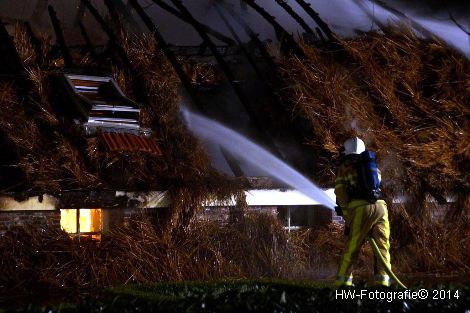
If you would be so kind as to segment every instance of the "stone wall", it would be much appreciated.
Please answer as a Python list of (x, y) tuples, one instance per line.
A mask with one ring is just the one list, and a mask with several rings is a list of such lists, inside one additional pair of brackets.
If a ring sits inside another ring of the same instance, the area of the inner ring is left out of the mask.
[(60, 210), (55, 210), (53, 211), (4, 211), (0, 212), (0, 233), (3, 233), (12, 227), (18, 226), (31, 225), (44, 226), (48, 225), (50, 226), (60, 228)]

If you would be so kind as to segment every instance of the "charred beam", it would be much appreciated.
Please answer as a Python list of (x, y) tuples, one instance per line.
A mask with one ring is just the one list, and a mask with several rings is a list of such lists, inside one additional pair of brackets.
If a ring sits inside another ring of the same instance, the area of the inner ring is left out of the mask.
[(334, 42), (338, 42), (335, 36), (333, 31), (330, 28), (327, 23), (326, 23), (321, 19), (319, 15), (311, 6), (311, 5), (304, 0), (295, 0), (310, 17), (315, 21), (318, 26), (330, 41)]
[[(174, 54), (169, 48), (168, 44), (161, 34), (158, 29), (136, 0), (129, 0), (129, 4), (134, 8), (146, 26), (152, 33), (156, 41), (169, 61), (179, 78), (183, 86), (188, 93), (196, 107), (201, 111), (207, 113), (205, 108), (196, 95), (194, 88), (179, 62)], [(226, 150), (222, 150), (223, 155), (232, 171), (237, 177), (243, 176), (243, 173), (239, 166), (233, 161), (233, 157)]]
[[(225, 16), (220, 7), (216, 2), (215, 7), (217, 12), (233, 36), (239, 44), (243, 54), (244, 54), (250, 64), (253, 68), (255, 72), (261, 80), (263, 84), (267, 89), (268, 93), (273, 104), (280, 104), (278, 95), (276, 94), (276, 90), (279, 90), (279, 83), (277, 74), (274, 70), (273, 73), (262, 71), (253, 57), (250, 52), (246, 49), (238, 35), (235, 30)], [(271, 62), (273, 60), (270, 58)]]
[(224, 148), (222, 147), (220, 147), (222, 154), (227, 163), (232, 171), (236, 177), (241, 177), (245, 176), (244, 173), (239, 165), (237, 161), (231, 153)]
[(241, 48), (243, 53), (246, 57), (258, 76), (261, 80), (262, 84), (267, 88), (267, 94), (269, 97), (270, 101), (273, 105), (273, 107), (282, 108), (282, 102), (277, 92), (282, 88), (280, 83), (279, 78), (276, 72), (271, 73), (268, 71), (263, 71), (261, 70), (251, 54), (249, 52), (244, 46), (241, 40), (236, 32), (225, 16), (220, 7), (218, 3), (214, 7), (225, 24), (239, 44)]
[(90, 55), (93, 59), (96, 59), (96, 55), (94, 51), (92, 43), (90, 39), (86, 30), (86, 29), (81, 21), (79, 21), (78, 24), (82, 36), (85, 42), (85, 45), (86, 49)]
[(270, 23), (273, 27), (281, 43), (281, 47), (284, 46), (288, 52), (292, 52), (296, 55), (300, 57), (304, 56), (303, 50), (295, 40), (292, 35), (285, 30), (276, 20), (274, 16), (271, 15), (261, 7), (257, 4), (256, 4), (254, 0), (242, 0), (247, 4)]
[(264, 76), (261, 70), (252, 56), (248, 51), (244, 45), (242, 41), (235, 30), (225, 16), (221, 10), (217, 3), (216, 2), (215, 7), (215, 8), (219, 16), (229, 30), (232, 35), (232, 36), (237, 42), (243, 54), (247, 59), (250, 64), (253, 68), (256, 73), (260, 78), (264, 79)]
[(449, 12), (449, 17), (454, 23), (457, 27), (469, 36), (470, 36), (470, 31), (466, 29), (463, 25), (458, 22), (453, 15)]
[(57, 17), (56, 13), (54, 9), (50, 4), (48, 8), (50, 19), (53, 26), (54, 31), (56, 35), (56, 39), (61, 51), (64, 61), (66, 67), (73, 67), (73, 63), (71, 55), (69, 50), (67, 47), (60, 23), (60, 22)]
[(288, 3), (284, 0), (275, 0), (277, 4), (283, 8), (299, 25), (303, 28), (305, 32), (310, 34), (314, 34), (314, 32), (310, 26), (303, 20), (301, 16), (296, 13)]
[(230, 8), (226, 6), (222, 7), (229, 13), (233, 20), (237, 22), (237, 23), (245, 32), (250, 38), (253, 43), (255, 44), (264, 60), (268, 65), (270, 69), (273, 73), (277, 73), (277, 67), (272, 57), (267, 50), (265, 46), (256, 33), (251, 28), (246, 21), (237, 14)]
[[(206, 32), (215, 38), (231, 46), (235, 45), (235, 41), (232, 39), (213, 29), (207, 25), (203, 24), (201, 24), (201, 26), (204, 30)], [(154, 3), (166, 11), (182, 20), (183, 21), (187, 23), (191, 24), (190, 20), (188, 18), (172, 7), (164, 2), (160, 0), (153, 0)]]
[(12, 39), (8, 33), (2, 21), (0, 19), (0, 53), (1, 57), (0, 62), (0, 74), (14, 75), (18, 75), (23, 71), (23, 67), (21, 59), (17, 51), (14, 43)]
[(111, 23), (113, 26), (115, 31), (119, 34), (123, 33), (124, 29), (124, 27), (122, 21), (122, 17), (118, 12), (112, 0), (104, 0), (104, 2), (107, 8), (111, 18)]
[(191, 14), (182, 3), (180, 0), (170, 0), (181, 12), (184, 15), (191, 20), (191, 23), (195, 29), (207, 45), (216, 59), (219, 65), (241, 103), (254, 123), (266, 144), (272, 148), (277, 156), (281, 155), (275, 148), (274, 141), (266, 134), (265, 129), (260, 125), (264, 125), (253, 110), (248, 99), (245, 95), (239, 83), (238, 84), (229, 66), (217, 49), (216, 45), (212, 41), (196, 19)]
[(111, 0), (112, 3), (118, 13), (127, 23), (129, 25), (138, 31), (142, 31), (140, 26), (136, 21), (133, 16), (133, 15), (128, 2), (126, 6), (121, 0)]
[(77, 12), (75, 16), (74, 21), (73, 23), (74, 27), (78, 26), (82, 19), (83, 19), (86, 9), (85, 5), (81, 2), (80, 2), (78, 7)]
[(111, 45), (115, 48), (117, 53), (127, 69), (133, 74), (136, 74), (124, 48), (120, 45), (120, 41), (118, 37), (114, 33), (106, 22), (89, 0), (81, 0), (82, 2), (93, 16), (98, 23), (101, 27), (108, 37)]
[(326, 41), (326, 40), (322, 31), (321, 31), (319, 27), (316, 27), (315, 30), (319, 38), (324, 42)]
[(189, 79), (184, 71), (182, 67), (179, 63), (176, 56), (170, 49), (168, 44), (161, 34), (158, 29), (137, 1), (138, 0), (129, 0), (129, 3), (140, 17), (146, 26), (153, 35), (155, 40), (172, 66), (179, 78), (183, 86), (193, 101), (198, 107), (203, 107), (199, 102), (194, 89)]
[(140, 74), (136, 71), (134, 67), (130, 61), (125, 50), (121, 44), (119, 39), (108, 25), (100, 14), (92, 4), (89, 0), (81, 0), (85, 5), (89, 11), (100, 25), (103, 30), (107, 35), (109, 39), (109, 43), (115, 50), (119, 58), (128, 72), (132, 78), (133, 88), (136, 92), (137, 100), (146, 104), (148, 99), (147, 97), (148, 93), (146, 90), (146, 86)]

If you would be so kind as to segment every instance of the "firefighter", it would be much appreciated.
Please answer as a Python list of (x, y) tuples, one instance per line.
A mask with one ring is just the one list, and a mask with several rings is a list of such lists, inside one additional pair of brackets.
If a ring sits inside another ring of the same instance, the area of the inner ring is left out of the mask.
[[(352, 264), (356, 259), (363, 243), (369, 235), (375, 240), (384, 259), (390, 268), (389, 238), (390, 232), (387, 205), (379, 194), (380, 178), (380, 172), (376, 166), (374, 153), (374, 157), (372, 166), (361, 160), (361, 156), (366, 153), (365, 144), (361, 139), (354, 137), (346, 141), (343, 145), (335, 183), (335, 192), (338, 206), (336, 210), (338, 214), (343, 216), (345, 220), (345, 234), (347, 238), (347, 244), (341, 260), (336, 280), (336, 286), (352, 286)], [(383, 264), (375, 258), (375, 284), (382, 286), (390, 286), (390, 279)], [(375, 174), (376, 190), (364, 190), (367, 189), (375, 189), (364, 183), (364, 180), (373, 179)], [(367, 169), (375, 166), (375, 172)], [(365, 175), (363, 168), (366, 167)]]

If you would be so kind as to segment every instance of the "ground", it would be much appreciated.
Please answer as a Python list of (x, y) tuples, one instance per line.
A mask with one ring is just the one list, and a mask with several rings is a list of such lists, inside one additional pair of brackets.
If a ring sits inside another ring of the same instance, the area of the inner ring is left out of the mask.
[[(300, 281), (272, 280), (245, 280), (241, 279), (211, 282), (184, 282), (118, 286), (108, 289), (100, 296), (92, 295), (80, 303), (64, 303), (46, 307), (38, 305), (10, 311), (13, 312), (173, 312), (330, 312), (333, 308), (337, 312), (405, 312), (425, 310), (429, 312), (467, 312), (470, 308), (470, 284), (444, 285), (427, 288), (417, 285), (406, 291), (398, 288), (380, 289), (359, 285), (355, 288), (339, 289), (332, 288), (330, 284)], [(426, 299), (413, 299), (413, 297)]]

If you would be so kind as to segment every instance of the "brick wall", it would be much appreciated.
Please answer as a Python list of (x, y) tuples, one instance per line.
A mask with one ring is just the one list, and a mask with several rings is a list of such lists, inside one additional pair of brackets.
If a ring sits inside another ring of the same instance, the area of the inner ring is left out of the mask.
[[(202, 213), (198, 216), (200, 219), (212, 221), (217, 221), (222, 224), (228, 223), (230, 218), (230, 207), (205, 207)], [(274, 216), (278, 215), (277, 207), (267, 206), (260, 206), (256, 207), (249, 207), (245, 209), (245, 213), (261, 213), (270, 214)]]
[[(302, 227), (325, 225), (337, 220), (338, 219), (332, 210), (319, 206), (290, 206), (291, 222), (291, 226), (304, 226)], [(259, 207), (250, 207), (245, 210), (246, 213), (250, 212), (270, 214), (279, 218), (284, 225), (287, 225), (288, 206), (261, 206)], [(229, 220), (229, 208), (225, 207), (207, 207), (199, 217), (203, 219), (218, 221), (223, 224)]]
[(158, 217), (167, 213), (169, 209), (162, 208), (152, 209), (130, 208), (114, 208), (112, 209), (105, 209), (102, 211), (103, 221), (103, 230), (107, 230), (124, 225), (128, 226), (132, 220), (140, 220), (143, 215), (152, 219), (157, 219)]
[[(50, 225), (60, 228), (60, 210), (52, 211), (4, 211), (0, 212), (0, 234), (14, 226), (35, 225)], [(168, 209), (137, 209), (118, 208), (114, 209), (106, 209), (102, 211), (103, 221), (103, 229), (107, 230), (120, 225), (128, 225), (134, 219), (139, 219), (140, 216), (145, 215), (155, 219), (168, 213)], [(307, 226), (312, 226), (328, 224), (334, 219), (334, 214), (331, 210), (320, 207), (303, 207), (293, 207), (291, 211), (291, 221), (292, 225)], [(229, 219), (229, 208), (225, 207), (207, 207), (198, 217), (202, 219), (218, 221), (222, 224), (227, 223)], [(278, 217), (287, 226), (286, 213), (286, 207), (263, 206), (259, 207), (248, 207), (245, 212), (267, 213)]]
[(60, 227), (60, 210), (56, 210), (52, 211), (4, 211), (0, 212), (0, 233), (4, 233), (6, 231), (10, 228), (16, 226), (33, 225), (44, 226), (48, 225), (54, 227)]

